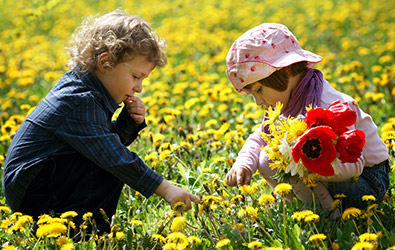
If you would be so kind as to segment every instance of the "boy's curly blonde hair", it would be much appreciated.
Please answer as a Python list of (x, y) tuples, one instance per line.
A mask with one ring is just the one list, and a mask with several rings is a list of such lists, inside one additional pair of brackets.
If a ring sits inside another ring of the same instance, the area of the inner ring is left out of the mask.
[(166, 65), (167, 61), (164, 51), (165, 47), (165, 42), (156, 35), (152, 30), (148, 22), (140, 17), (128, 15), (122, 11), (116, 10), (95, 19), (91, 17), (86, 19), (80, 27), (75, 30), (71, 44), (68, 50), (70, 58), (66, 65), (71, 68), (73, 68), (78, 65), (82, 71), (89, 71), (94, 72), (97, 68), (97, 62), (98, 58), (102, 53), (107, 52), (113, 58), (105, 66), (113, 67), (117, 64), (124, 61), (133, 59), (135, 55), (143, 55), (147, 57), (148, 61), (152, 62), (158, 67), (162, 67)]

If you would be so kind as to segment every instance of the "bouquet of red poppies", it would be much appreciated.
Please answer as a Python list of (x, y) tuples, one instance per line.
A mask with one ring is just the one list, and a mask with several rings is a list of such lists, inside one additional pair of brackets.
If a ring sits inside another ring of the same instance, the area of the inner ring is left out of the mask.
[(270, 133), (263, 133), (264, 138), (268, 144), (262, 149), (267, 153), (269, 160), (269, 165), (272, 169), (277, 168), (281, 174), (299, 175), (301, 177), (314, 173), (323, 176), (332, 176), (338, 172), (337, 163), (356, 162), (361, 155), (362, 150), (365, 143), (365, 135), (363, 131), (354, 129), (347, 129), (356, 122), (356, 112), (345, 102), (336, 101), (330, 105), (327, 109), (310, 107), (304, 117), (290, 118), (292, 117), (285, 118), (280, 115), (282, 104), (277, 104), (275, 110), (269, 107), (264, 125), (269, 126)]

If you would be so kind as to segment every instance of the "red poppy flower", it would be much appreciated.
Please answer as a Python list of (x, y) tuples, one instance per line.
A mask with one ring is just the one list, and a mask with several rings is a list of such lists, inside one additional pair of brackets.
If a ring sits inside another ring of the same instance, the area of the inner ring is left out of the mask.
[(292, 151), (292, 155), (295, 162), (298, 162), (300, 158), (305, 167), (310, 171), (318, 174), (324, 176), (330, 176), (334, 175), (334, 170), (331, 164), (336, 157), (336, 148), (332, 142), (335, 138), (335, 134), (333, 130), (328, 126), (318, 126), (308, 130), (298, 139), (297, 143), (293, 146)]
[(359, 130), (348, 130), (339, 136), (337, 140), (336, 148), (340, 155), (339, 158), (343, 163), (346, 162), (356, 162), (357, 160), (361, 155), (362, 150), (365, 144), (365, 135), (363, 131)]
[(356, 111), (352, 109), (350, 109), (348, 103), (346, 102), (342, 103), (338, 100), (330, 105), (327, 110), (332, 111), (333, 115), (333, 121), (332, 126), (331, 126), (337, 135), (340, 135), (349, 129), (346, 128), (355, 124), (356, 120)]
[(320, 107), (318, 107), (308, 111), (305, 116), (305, 121), (306, 123), (310, 128), (323, 125), (330, 126), (332, 123), (333, 117), (333, 113)]

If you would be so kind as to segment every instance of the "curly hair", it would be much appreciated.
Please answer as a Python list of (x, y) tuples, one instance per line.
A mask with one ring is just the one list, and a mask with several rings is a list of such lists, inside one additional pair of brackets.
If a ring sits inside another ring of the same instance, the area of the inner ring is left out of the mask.
[(165, 42), (156, 35), (152, 30), (149, 23), (141, 17), (128, 15), (121, 11), (117, 10), (97, 18), (89, 17), (84, 20), (81, 26), (76, 29), (70, 42), (71, 46), (68, 49), (70, 59), (68, 61), (66, 66), (73, 68), (78, 65), (80, 70), (94, 72), (97, 68), (97, 62), (98, 58), (101, 54), (106, 52), (110, 55), (112, 60), (108, 62), (106, 66), (112, 67), (121, 62), (133, 59), (134, 56), (143, 55), (147, 57), (147, 60), (153, 63), (158, 67), (166, 66), (167, 60), (165, 53)]

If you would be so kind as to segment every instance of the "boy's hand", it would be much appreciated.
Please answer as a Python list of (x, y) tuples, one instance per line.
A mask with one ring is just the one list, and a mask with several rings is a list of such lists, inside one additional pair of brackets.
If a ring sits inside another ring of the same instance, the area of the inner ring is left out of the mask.
[(129, 96), (124, 102), (125, 105), (130, 115), (134, 120), (137, 124), (141, 124), (144, 121), (145, 117), (145, 106), (141, 99), (135, 96)]
[(161, 196), (169, 203), (172, 208), (176, 202), (183, 202), (186, 206), (187, 210), (191, 209), (191, 202), (200, 203), (200, 199), (196, 196), (190, 193), (183, 189), (171, 184), (167, 180), (163, 180), (162, 182), (156, 190), (155, 193)]
[(226, 182), (228, 186), (236, 186), (249, 185), (251, 180), (252, 174), (252, 172), (247, 168), (243, 166), (239, 166), (241, 167), (233, 168), (227, 173), (226, 178)]

